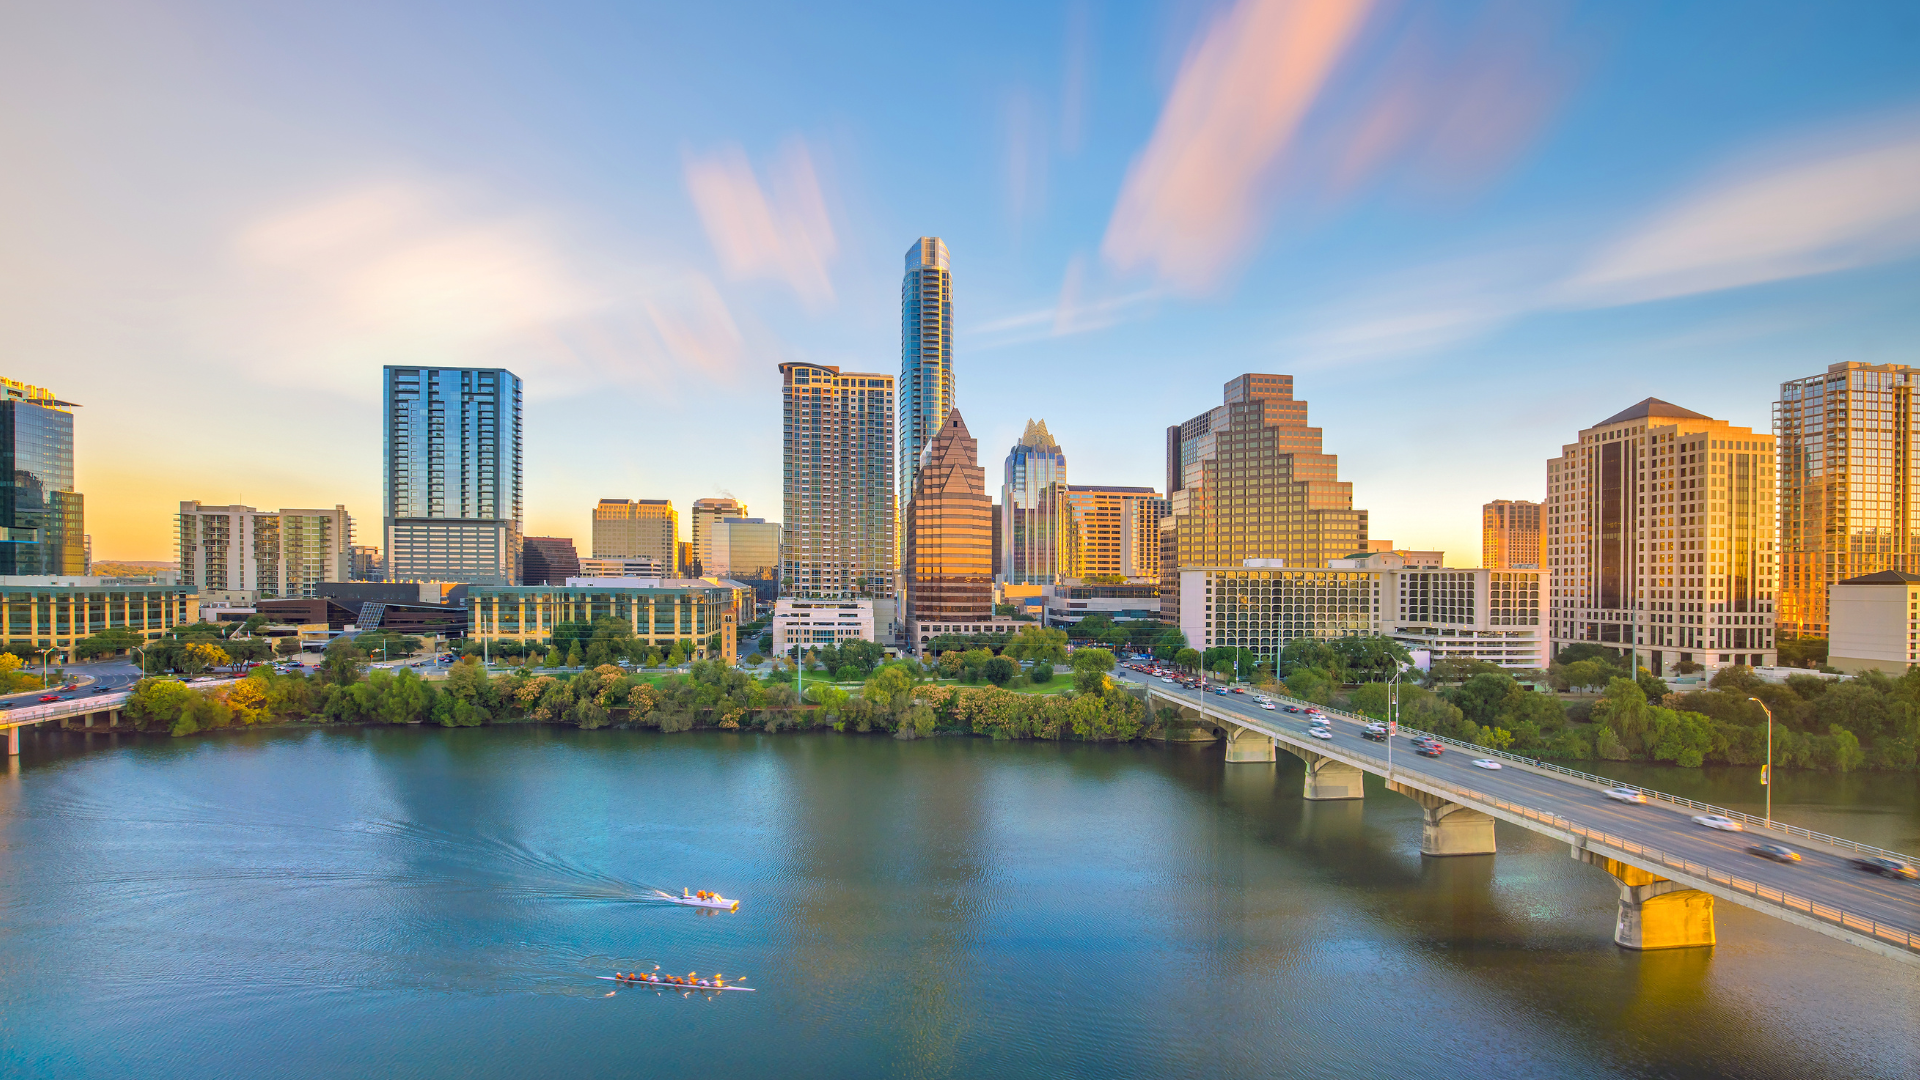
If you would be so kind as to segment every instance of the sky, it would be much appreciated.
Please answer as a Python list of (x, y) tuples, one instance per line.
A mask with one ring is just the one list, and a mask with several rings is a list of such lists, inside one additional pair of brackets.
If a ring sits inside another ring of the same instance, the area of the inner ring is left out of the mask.
[(1920, 363), (1920, 7), (1910, 3), (1197, 0), (939, 5), (543, 3), (17, 1), (0, 7), (0, 372), (76, 401), (76, 470), (96, 559), (171, 559), (178, 501), (289, 507), (347, 505), (363, 543), (380, 536), (380, 369), (385, 363), (507, 367), (525, 379), (526, 531), (587, 540), (596, 499), (736, 497), (766, 518), (780, 517), (779, 363), (796, 360), (897, 373), (902, 258), (920, 235), (942, 236), (952, 252), (957, 398), (993, 483), (1028, 419), (1044, 419), (1065, 450), (1072, 482), (1164, 486), (1164, 429), (1220, 403), (1222, 383), (1243, 371), (1290, 373), (1377, 537), (1477, 565), (1482, 502), (1543, 495), (1545, 462), (1580, 430), (1650, 395), (1764, 431), (1779, 384), (1841, 362)]

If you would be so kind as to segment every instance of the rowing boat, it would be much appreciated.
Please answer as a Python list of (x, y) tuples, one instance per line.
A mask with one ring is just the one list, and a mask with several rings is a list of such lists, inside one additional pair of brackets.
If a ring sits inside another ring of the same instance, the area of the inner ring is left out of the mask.
[(688, 991), (735, 991), (754, 992), (757, 988), (730, 985), (724, 986), (703, 986), (662, 981), (658, 982), (620, 979), (613, 976), (596, 976), (597, 980), (614, 981), (622, 985), (659, 989), (674, 989)]
[(704, 898), (684, 894), (677, 897), (660, 890), (659, 895), (670, 903), (708, 909), (738, 911), (740, 901), (727, 899), (716, 895)]

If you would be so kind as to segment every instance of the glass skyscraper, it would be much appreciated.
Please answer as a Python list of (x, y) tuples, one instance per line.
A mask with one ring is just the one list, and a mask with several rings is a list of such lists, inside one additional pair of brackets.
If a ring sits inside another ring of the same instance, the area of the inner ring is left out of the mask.
[(84, 575), (87, 570), (83, 499), (74, 489), (74, 445), (72, 404), (56, 399), (51, 391), (9, 379), (0, 379), (0, 464), (7, 481), (0, 489), (0, 526), (5, 530), (0, 542), (0, 574), (32, 576)]
[(448, 581), (497, 586), (519, 585), (522, 554), (522, 381), (507, 370), (387, 366), (384, 370), (384, 516), (388, 581)]
[(907, 253), (901, 291), (902, 363), (898, 384), (897, 505), (903, 509), (911, 499), (919, 457), (940, 430), (955, 402), (955, 380), (952, 360), (951, 283), (948, 248), (939, 238), (921, 237)]
[(1067, 503), (1065, 453), (1046, 428), (1045, 422), (1029, 420), (1020, 442), (1011, 449), (1005, 461), (1000, 511), (1001, 517), (1001, 581), (1011, 585), (1052, 585), (1065, 570), (1062, 558), (1071, 511)]

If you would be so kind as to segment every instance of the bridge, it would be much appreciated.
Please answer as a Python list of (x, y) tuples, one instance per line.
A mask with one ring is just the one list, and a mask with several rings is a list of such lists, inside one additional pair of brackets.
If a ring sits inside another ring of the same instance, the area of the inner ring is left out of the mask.
[[(1360, 730), (1373, 719), (1326, 708), (1332, 739), (1314, 738), (1305, 715), (1261, 709), (1250, 696), (1193, 691), (1124, 669), (1117, 674), (1144, 687), (1151, 708), (1168, 705), (1225, 741), (1227, 763), (1274, 762), (1279, 748), (1306, 762), (1303, 797), (1310, 800), (1360, 799), (1366, 773), (1381, 777), (1387, 789), (1412, 799), (1423, 811), (1421, 854), (1435, 857), (1495, 854), (1494, 822), (1501, 821), (1564, 841), (1573, 858), (1612, 874), (1620, 891), (1614, 941), (1629, 949), (1664, 949), (1715, 944), (1714, 903), (1722, 899), (1907, 963), (1920, 965), (1920, 883), (1871, 874), (1854, 867), (1852, 858), (1878, 856), (1915, 864), (1913, 857), (1645, 789), (1646, 804), (1612, 802), (1601, 793), (1618, 781), (1444, 738), (1451, 751), (1438, 758), (1419, 757), (1407, 741), (1392, 745), (1366, 741)], [(1787, 842), (1802, 854), (1802, 862), (1781, 864), (1751, 855), (1745, 849), (1754, 842)], [(1721, 814), (1743, 824), (1744, 834), (1709, 830), (1690, 820), (1699, 813)], [(1497, 760), (1500, 770), (1479, 769), (1473, 760)], [(1428, 734), (1401, 727), (1406, 739)]]
[[(9, 757), (20, 756), (20, 728), (55, 722), (67, 729), (112, 731), (131, 730), (131, 724), (124, 716), (124, 708), (140, 675), (116, 672), (88, 676), (88, 685), (61, 695), (62, 700), (40, 704), (38, 697), (59, 691), (33, 691), (10, 696), (9, 701), (28, 701), (33, 703), (0, 710), (0, 726), (7, 731), (7, 752)], [(194, 689), (203, 690), (232, 685), (236, 679), (205, 679), (191, 683)]]

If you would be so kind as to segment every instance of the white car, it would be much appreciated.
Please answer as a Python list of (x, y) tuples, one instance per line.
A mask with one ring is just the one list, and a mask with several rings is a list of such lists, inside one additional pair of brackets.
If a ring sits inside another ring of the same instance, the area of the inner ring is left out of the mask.
[(1175, 681), (1169, 677), (1161, 677), (1160, 680), (1164, 683), (1171, 684)]
[(1721, 831), (1738, 832), (1744, 831), (1742, 824), (1722, 815), (1696, 815), (1691, 819), (1696, 823), (1705, 827)]
[(1646, 796), (1640, 790), (1624, 787), (1617, 787), (1605, 790), (1603, 794), (1609, 799), (1629, 803), (1642, 804), (1646, 803)]
[(1272, 711), (1275, 709), (1275, 705), (1269, 701), (1263, 701), (1258, 704), (1263, 710)]
[(1491, 770), (1499, 770), (1503, 768), (1500, 762), (1490, 759), (1476, 759), (1471, 763), (1476, 767)]
[(1333, 736), (1329, 729), (1321, 727), (1315, 727), (1310, 729), (1309, 734), (1312, 737), (1324, 740), (1331, 740)]

